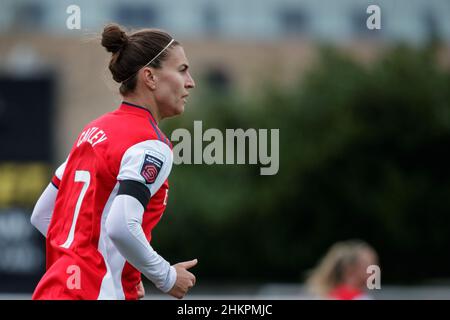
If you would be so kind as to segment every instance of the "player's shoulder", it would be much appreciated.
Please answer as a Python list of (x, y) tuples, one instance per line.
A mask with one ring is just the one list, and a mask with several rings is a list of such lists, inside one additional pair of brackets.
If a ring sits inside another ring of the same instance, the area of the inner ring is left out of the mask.
[[(146, 140), (133, 145), (125, 151), (121, 159), (120, 170), (118, 177), (119, 180), (135, 180), (140, 181), (146, 184), (153, 184), (158, 176), (160, 171), (164, 172), (163, 176), (165, 181), (170, 171), (173, 163), (173, 153), (167, 144), (159, 140)], [(152, 195), (157, 190), (151, 190)]]
[(123, 148), (124, 152), (132, 148), (137, 150), (142, 149), (150, 149), (164, 150), (165, 153), (168, 149), (170, 152), (172, 147), (169, 140), (164, 136), (158, 132), (147, 126), (145, 127), (135, 128), (131, 129), (122, 135), (120, 139), (120, 144)]
[(164, 142), (160, 140), (156, 139), (150, 139), (148, 140), (140, 141), (136, 143), (129, 146), (123, 153), (121, 157), (121, 166), (122, 166), (128, 163), (134, 164), (136, 161), (140, 163), (144, 162), (145, 163), (149, 161), (153, 163), (158, 163), (160, 169), (164, 163), (168, 163), (171, 166), (173, 162), (173, 153), (171, 148)]

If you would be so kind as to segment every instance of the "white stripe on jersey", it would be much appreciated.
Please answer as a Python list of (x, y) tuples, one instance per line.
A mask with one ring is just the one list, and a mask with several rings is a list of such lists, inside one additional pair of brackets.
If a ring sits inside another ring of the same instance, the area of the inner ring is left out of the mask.
[(103, 210), (101, 220), (101, 227), (98, 248), (103, 257), (107, 268), (107, 272), (103, 278), (99, 293), (98, 300), (124, 300), (125, 296), (123, 291), (121, 277), (125, 263), (125, 259), (120, 254), (107, 235), (105, 228), (105, 223), (113, 201), (118, 192), (119, 186), (119, 182), (117, 182), (108, 199)]

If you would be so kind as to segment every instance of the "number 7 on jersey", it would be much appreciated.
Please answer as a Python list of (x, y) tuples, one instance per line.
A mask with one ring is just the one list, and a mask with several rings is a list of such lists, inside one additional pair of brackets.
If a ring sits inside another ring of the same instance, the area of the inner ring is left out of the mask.
[(88, 171), (78, 170), (75, 173), (75, 177), (74, 181), (77, 182), (83, 182), (83, 186), (80, 194), (77, 201), (74, 214), (73, 219), (67, 240), (59, 247), (67, 248), (65, 249), (69, 248), (72, 243), (74, 239), (74, 236), (77, 219), (79, 214), (82, 202), (90, 183), (90, 174)]

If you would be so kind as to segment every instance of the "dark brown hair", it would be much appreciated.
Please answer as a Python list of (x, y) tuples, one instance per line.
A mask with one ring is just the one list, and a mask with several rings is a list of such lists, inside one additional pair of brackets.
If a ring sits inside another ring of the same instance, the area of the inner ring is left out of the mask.
[[(128, 35), (118, 24), (109, 24), (103, 29), (101, 44), (107, 51), (113, 53), (109, 64), (109, 68), (115, 81), (121, 84), (119, 91), (123, 95), (134, 90), (137, 82), (136, 73), (164, 49), (172, 39), (170, 35), (164, 31), (156, 29), (143, 29)], [(149, 65), (155, 68), (161, 68), (161, 63), (168, 57), (168, 50), (165, 50)], [(171, 44), (171, 48), (179, 44), (176, 40)]]

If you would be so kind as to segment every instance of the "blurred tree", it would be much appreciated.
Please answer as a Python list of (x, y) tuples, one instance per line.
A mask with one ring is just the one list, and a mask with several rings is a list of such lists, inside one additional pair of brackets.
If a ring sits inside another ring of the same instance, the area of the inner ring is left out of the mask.
[(171, 178), (171, 192), (167, 214), (156, 231), (155, 246), (174, 262), (195, 256), (199, 258), (197, 273), (201, 279), (247, 281), (299, 281), (304, 272), (311, 267), (333, 242), (350, 238), (361, 238), (373, 245), (380, 254), (383, 282), (415, 282), (437, 277), (450, 277), (450, 258), (444, 253), (450, 240), (450, 172), (447, 168), (450, 157), (444, 150), (450, 145), (450, 77), (448, 72), (438, 67), (433, 50), (396, 47), (368, 68), (329, 48), (322, 48), (320, 62), (290, 88), (281, 88), (274, 84), (262, 85), (262, 94), (255, 92), (255, 98), (250, 100), (232, 96), (221, 96), (219, 100), (212, 94), (205, 93), (194, 108), (190, 109), (180, 118), (166, 123), (166, 133), (181, 126), (192, 130), (194, 120), (203, 120), (203, 128), (280, 128), (280, 170), (276, 176), (259, 176), (259, 165), (175, 165)]

